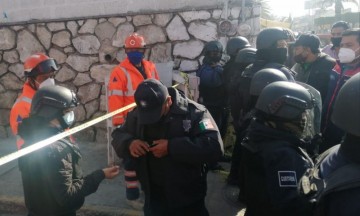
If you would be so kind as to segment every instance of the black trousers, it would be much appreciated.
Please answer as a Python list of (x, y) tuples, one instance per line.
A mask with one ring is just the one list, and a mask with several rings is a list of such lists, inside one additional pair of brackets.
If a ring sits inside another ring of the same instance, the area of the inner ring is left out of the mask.
[(209, 216), (209, 214), (205, 206), (205, 198), (202, 199), (187, 206), (181, 207), (182, 208), (169, 209), (166, 197), (163, 192), (160, 188), (153, 188), (152, 186), (153, 191), (152, 189), (151, 197), (149, 200), (145, 200), (145, 205), (144, 212), (145, 216)]

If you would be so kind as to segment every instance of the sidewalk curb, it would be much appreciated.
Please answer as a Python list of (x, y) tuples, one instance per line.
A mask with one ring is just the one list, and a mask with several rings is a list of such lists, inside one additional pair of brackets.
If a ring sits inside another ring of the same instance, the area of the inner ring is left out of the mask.
[[(88, 206), (84, 205), (82, 208), (77, 211), (77, 215), (80, 216), (140, 216), (144, 215), (142, 211), (127, 209), (122, 209), (113, 207), (105, 206)], [(27, 212), (26, 206), (25, 208), (23, 197), (8, 197), (0, 196), (0, 213), (15, 214), (23, 214), (25, 215)]]

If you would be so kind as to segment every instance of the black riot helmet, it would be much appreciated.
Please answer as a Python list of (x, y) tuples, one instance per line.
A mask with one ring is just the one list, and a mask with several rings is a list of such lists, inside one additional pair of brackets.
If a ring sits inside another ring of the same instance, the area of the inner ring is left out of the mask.
[(280, 81), (278, 82), (274, 82), (266, 86), (262, 91), (257, 101), (255, 108), (261, 111), (271, 118), (279, 119), (284, 120), (294, 120), (299, 118), (302, 114), (302, 113), (308, 109), (312, 109), (314, 101), (312, 95), (302, 86), (298, 84), (284, 81)]
[(282, 28), (275, 27), (273, 28), (267, 28), (261, 31), (257, 37), (256, 43), (256, 47), (259, 51), (259, 49), (263, 49), (276, 48), (276, 44), (278, 40), (287, 40), (288, 38), (287, 32), (282, 29)]
[(227, 43), (226, 48), (226, 53), (231, 56), (235, 56), (239, 50), (246, 48), (251, 46), (247, 38), (240, 36), (239, 36), (231, 38)]
[(333, 112), (331, 118), (332, 122), (347, 133), (360, 137), (360, 72), (352, 77), (343, 85), (338, 94), (334, 106)]
[(255, 62), (256, 58), (256, 49), (254, 48), (249, 47), (247, 48), (241, 49), (237, 54), (235, 60), (236, 63), (245, 64), (251, 64)]
[(271, 83), (278, 81), (288, 81), (287, 77), (284, 74), (284, 73), (279, 70), (271, 68), (265, 68), (255, 73), (251, 81), (250, 88), (250, 95), (255, 96), (259, 96), (261, 92), (265, 87)]
[(205, 55), (203, 62), (206, 63), (216, 63), (220, 61), (222, 56), (223, 48), (222, 44), (218, 41), (211, 41), (206, 44), (205, 45), (203, 51), (204, 57)]
[(222, 53), (223, 52), (223, 48), (222, 44), (218, 41), (211, 41), (207, 43), (206, 43), (203, 50), (204, 55), (205, 55), (209, 52), (218, 52)]
[(47, 121), (50, 121), (54, 119), (58, 119), (61, 125), (64, 129), (70, 127), (66, 123), (63, 118), (64, 112), (65, 111), (78, 105), (78, 100), (74, 92), (64, 87), (60, 86), (45, 86), (37, 91), (32, 99), (30, 115), (40, 117)]

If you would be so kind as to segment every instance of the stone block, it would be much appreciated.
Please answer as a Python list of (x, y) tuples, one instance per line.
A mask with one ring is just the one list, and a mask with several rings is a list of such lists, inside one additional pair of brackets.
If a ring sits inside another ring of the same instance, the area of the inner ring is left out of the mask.
[(156, 44), (156, 45), (152, 47), (151, 52), (150, 60), (154, 62), (168, 62), (172, 60), (171, 54), (172, 52), (171, 47), (171, 43), (163, 43), (161, 44)]
[(92, 80), (89, 75), (90, 74), (82, 73), (78, 73), (74, 80), (73, 81), (74, 85), (78, 87), (88, 83), (92, 82)]
[(126, 18), (122, 17), (112, 17), (107, 20), (114, 25), (116, 28), (119, 24), (124, 23), (128, 20)]
[(67, 55), (61, 51), (55, 48), (51, 48), (49, 52), (49, 55), (50, 57), (55, 59), (58, 64), (62, 64), (65, 63), (66, 59), (67, 59)]
[(0, 108), (5, 109), (11, 109), (16, 99), (18, 94), (14, 91), (7, 91), (6, 94), (2, 94), (1, 99)]
[(47, 26), (50, 31), (54, 32), (58, 31), (63, 30), (65, 29), (65, 25), (64, 22), (50, 22), (52, 23), (48, 23)]
[(194, 71), (198, 69), (199, 65), (199, 64), (197, 60), (182, 60), (180, 66), (180, 70), (183, 71)]
[(10, 65), (8, 70), (14, 73), (18, 78), (23, 79), (25, 74), (24, 73), (24, 69), (23, 64), (19, 63), (15, 63), (17, 64), (12, 64)]
[(71, 35), (68, 31), (64, 30), (54, 34), (52, 39), (52, 43), (60, 47), (65, 47), (71, 45)]
[(116, 30), (116, 29), (112, 23), (108, 22), (104, 22), (99, 24), (95, 27), (95, 34), (99, 40), (101, 42), (106, 39), (112, 39)]
[(116, 47), (123, 47), (126, 37), (130, 35), (130, 34), (134, 32), (134, 27), (129, 23), (125, 23), (120, 25), (119, 25), (115, 34), (112, 41), (112, 45)]
[(81, 27), (78, 32), (78, 33), (83, 34), (87, 33), (92, 34), (94, 34), (95, 28), (98, 23), (99, 22), (95, 19), (88, 19)]
[(8, 62), (9, 63), (15, 63), (19, 61), (19, 55), (17, 51), (18, 50), (13, 49), (15, 50), (7, 51), (6, 51), (3, 53), (3, 57), (4, 61)]
[(67, 26), (66, 24), (68, 30), (70, 31), (73, 37), (77, 36), (78, 32), (79, 25), (78, 25), (76, 21), (71, 21), (67, 22)]
[(188, 11), (186, 12), (181, 12), (180, 14), (186, 22), (190, 22), (196, 20), (206, 20), (210, 18), (211, 16), (211, 14), (207, 11)]
[(4, 27), (6, 28), (0, 28), (0, 50), (8, 50), (14, 48), (16, 44), (16, 33), (12, 30), (9, 28)]
[(52, 35), (50, 31), (44, 26), (38, 26), (36, 32), (36, 34), (41, 43), (45, 48), (45, 49), (49, 49), (51, 45), (51, 39)]
[(21, 62), (24, 62), (26, 58), (35, 53), (40, 52), (45, 52), (44, 48), (43, 47), (34, 35), (26, 30), (22, 30), (18, 33), (17, 42), (17, 49), (19, 53)]
[[(191, 41), (179, 43), (175, 44), (173, 52), (173, 55), (176, 56), (184, 57), (186, 58), (193, 59), (199, 56), (201, 53), (205, 44), (200, 41), (195, 40), (191, 40)], [(191, 50), (191, 52), (188, 51)]]
[(84, 104), (99, 97), (99, 95), (101, 87), (100, 85), (93, 83), (92, 83), (79, 87), (78, 94), (77, 94), (81, 102), (82, 103)]
[(71, 67), (77, 71), (82, 72), (89, 71), (90, 66), (95, 63), (98, 62), (98, 57), (86, 56), (82, 56), (74, 54), (72, 55), (71, 55), (67, 58), (66, 63), (70, 65)]
[(21, 80), (16, 76), (12, 73), (6, 73), (5, 75), (0, 78), (0, 83), (6, 88), (4, 89), (11, 90), (21, 90), (23, 86), (23, 81)]
[(163, 14), (156, 14), (154, 18), (154, 24), (159, 25), (157, 26), (161, 26), (163, 27), (167, 25), (173, 16), (173, 14), (171, 13), (167, 13)]
[(84, 54), (97, 54), (98, 52), (100, 47), (100, 43), (97, 37), (93, 35), (82, 35), (73, 39), (72, 42), (75, 48), (79, 53)]
[(98, 111), (99, 107), (99, 100), (97, 99), (91, 101), (86, 104), (85, 105), (86, 115), (86, 119), (90, 119), (90, 118), (94, 113)]
[(166, 42), (166, 37), (161, 27), (154, 25), (146, 25), (148, 26), (143, 26), (139, 27), (137, 32), (141, 35), (144, 35), (146, 44), (148, 45), (157, 43), (162, 42)]
[(190, 38), (190, 37), (185, 26), (180, 17), (176, 15), (166, 28), (166, 31), (168, 36), (171, 41), (182, 40), (189, 40)]
[(116, 65), (102, 64), (103, 65), (98, 65), (92, 66), (90, 70), (90, 74), (91, 78), (92, 78), (97, 81), (96, 82), (100, 83), (104, 83), (105, 81), (104, 79), (109, 76), (111, 72)]
[(198, 39), (209, 42), (209, 41), (216, 40), (217, 38), (217, 26), (215, 23), (211, 22), (202, 23), (200, 22), (192, 22), (189, 27), (189, 33)]
[(65, 65), (58, 71), (60, 72), (56, 73), (55, 79), (58, 81), (63, 82), (69, 81), (75, 78), (77, 74), (76, 72), (69, 67)]
[(150, 15), (137, 15), (133, 17), (133, 24), (136, 26), (140, 26), (152, 24), (152, 20)]

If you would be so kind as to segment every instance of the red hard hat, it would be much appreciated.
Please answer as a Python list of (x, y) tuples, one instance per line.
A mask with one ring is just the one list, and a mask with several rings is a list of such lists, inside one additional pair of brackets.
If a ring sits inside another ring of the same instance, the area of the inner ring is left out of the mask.
[(58, 70), (58, 67), (55, 60), (42, 53), (37, 53), (32, 55), (25, 60), (24, 66), (24, 70), (25, 76), (31, 77), (41, 74), (49, 73)]
[(136, 33), (132, 33), (132, 34), (128, 36), (125, 40), (125, 48), (145, 48), (146, 43), (145, 42), (144, 37)]

